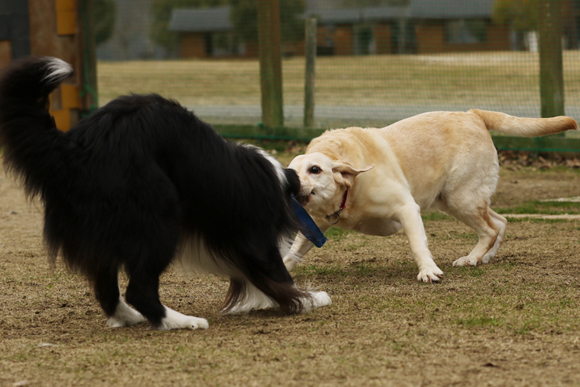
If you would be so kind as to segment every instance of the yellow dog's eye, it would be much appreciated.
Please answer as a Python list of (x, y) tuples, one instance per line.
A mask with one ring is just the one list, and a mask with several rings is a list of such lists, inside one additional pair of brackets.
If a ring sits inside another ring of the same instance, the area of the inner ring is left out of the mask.
[(309, 173), (314, 174), (318, 174), (322, 172), (321, 168), (315, 165), (315, 166), (310, 167), (309, 172)]

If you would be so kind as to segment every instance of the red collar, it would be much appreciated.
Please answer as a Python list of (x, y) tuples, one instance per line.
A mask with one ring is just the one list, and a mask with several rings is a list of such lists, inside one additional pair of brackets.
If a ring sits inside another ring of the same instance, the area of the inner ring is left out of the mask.
[(341, 211), (346, 207), (347, 197), (348, 199), (349, 188), (347, 187), (346, 191), (345, 191), (341, 205), (340, 210)]
[(348, 198), (349, 188), (347, 187), (346, 191), (345, 191), (341, 205), (339, 209), (339, 210), (332, 214), (325, 217), (329, 224), (333, 225), (337, 224), (340, 218), (341, 211), (345, 209), (347, 200)]

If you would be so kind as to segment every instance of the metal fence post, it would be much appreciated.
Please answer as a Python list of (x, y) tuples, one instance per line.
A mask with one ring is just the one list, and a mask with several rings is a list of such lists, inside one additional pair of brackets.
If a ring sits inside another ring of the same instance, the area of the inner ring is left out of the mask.
[(560, 115), (564, 115), (564, 95), (563, 72), (562, 41), (562, 31), (561, 0), (538, 0), (538, 7), (539, 41), (540, 75), (541, 113), (542, 117), (551, 117)]
[(258, 34), (260, 69), (261, 92), (262, 124), (268, 128), (274, 128), (283, 127), (284, 123), (283, 106), (282, 81), (281, 58), (281, 29), (279, 0), (258, 0)]
[(305, 37), (306, 41), (305, 50), (305, 85), (304, 108), (304, 127), (309, 128), (314, 126), (315, 91), (315, 72), (316, 50), (317, 43), (316, 39), (317, 27), (317, 20), (315, 17), (311, 17), (305, 20)]

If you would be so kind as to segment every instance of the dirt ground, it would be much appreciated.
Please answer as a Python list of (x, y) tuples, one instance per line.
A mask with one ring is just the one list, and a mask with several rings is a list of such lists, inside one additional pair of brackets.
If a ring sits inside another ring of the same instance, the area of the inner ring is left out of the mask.
[[(42, 244), (42, 219), (40, 203), (27, 203), (20, 188), (0, 171), (0, 386), (340, 386), (580, 386), (580, 221), (514, 219), (508, 224), (506, 238), (493, 263), (475, 268), (452, 268), (452, 261), (468, 253), (478, 240), (474, 233), (458, 221), (441, 217), (426, 217), (425, 223), (432, 253), (446, 276), (441, 284), (425, 284), (416, 282), (417, 271), (403, 233), (382, 239), (330, 229), (328, 244), (310, 253), (294, 274), (297, 284), (328, 291), (334, 304), (307, 314), (283, 317), (273, 312), (261, 312), (243, 316), (221, 316), (218, 311), (227, 291), (227, 283), (215, 278), (181, 273), (178, 267), (170, 269), (161, 279), (162, 302), (183, 313), (209, 319), (209, 330), (156, 332), (144, 324), (128, 328), (110, 329), (85, 280), (60, 266), (50, 270)], [(510, 208), (524, 202), (580, 195), (580, 171), (562, 167), (543, 169), (532, 167), (504, 167), (493, 208)]]

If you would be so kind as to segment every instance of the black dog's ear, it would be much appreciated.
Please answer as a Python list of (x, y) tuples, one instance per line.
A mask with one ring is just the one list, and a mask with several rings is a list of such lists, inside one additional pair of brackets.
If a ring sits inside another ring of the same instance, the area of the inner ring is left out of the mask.
[(285, 188), (287, 194), (297, 195), (300, 191), (300, 181), (298, 176), (295, 170), (287, 168), (284, 169), (284, 170), (287, 182), (287, 184)]

